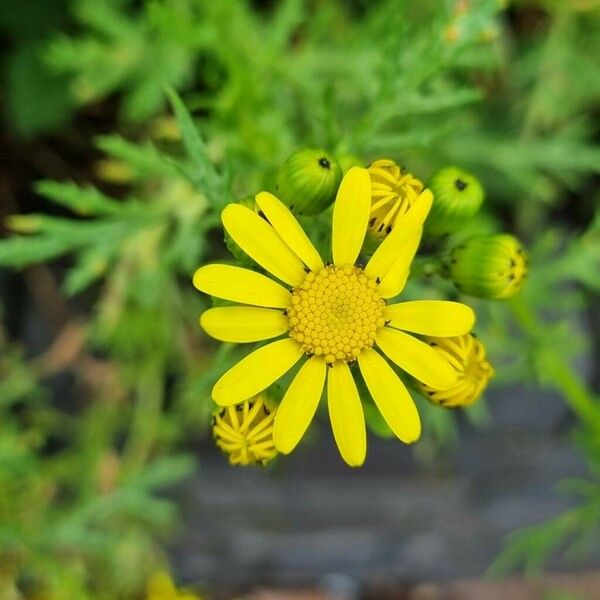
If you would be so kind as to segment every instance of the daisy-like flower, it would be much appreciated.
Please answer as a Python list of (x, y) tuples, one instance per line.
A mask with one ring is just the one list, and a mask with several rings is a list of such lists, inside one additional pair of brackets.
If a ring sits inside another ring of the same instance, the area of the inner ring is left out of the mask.
[(262, 274), (234, 266), (214, 264), (200, 268), (193, 277), (197, 289), (223, 299), (247, 305), (210, 308), (201, 315), (200, 324), (210, 336), (226, 342), (243, 343), (279, 338), (250, 353), (221, 377), (213, 388), (212, 397), (220, 406), (231, 406), (259, 394), (301, 361), (301, 365), (286, 392), (274, 418), (274, 445), (282, 453), (290, 453), (301, 439), (316, 412), (324, 387), (334, 437), (343, 459), (351, 466), (360, 466), (366, 457), (366, 432), (363, 409), (350, 365), (357, 363), (368, 390), (387, 423), (400, 440), (410, 444), (420, 438), (420, 418), (410, 394), (385, 357), (418, 380), (439, 389), (451, 386), (457, 379), (451, 364), (430, 346), (413, 335), (453, 336), (467, 333), (474, 323), (474, 312), (464, 304), (442, 301), (419, 301), (390, 304), (386, 302), (402, 291), (425, 219), (432, 205), (432, 194), (426, 189), (380, 245), (364, 268), (356, 264), (365, 236), (371, 210), (371, 184), (368, 170), (354, 166), (343, 178), (334, 203), (332, 229), (332, 263), (325, 264), (290, 211), (275, 196), (261, 191), (255, 199), (263, 217), (240, 204), (230, 204), (223, 210), (222, 221), (231, 238), (255, 261), (286, 286)]
[(397, 220), (403, 217), (412, 206), (423, 190), (423, 183), (390, 159), (380, 159), (373, 162), (368, 168), (370, 176), (372, 201), (371, 212), (369, 219), (369, 230), (378, 238), (383, 238), (391, 232)]
[(277, 455), (273, 440), (273, 432), (274, 412), (265, 404), (262, 393), (255, 398), (236, 405), (231, 405), (218, 411), (213, 418), (213, 433), (218, 447), (228, 456), (230, 464), (244, 466), (256, 464), (265, 465)]
[(494, 374), (494, 370), (486, 357), (485, 347), (472, 333), (459, 336), (442, 338), (438, 337), (430, 337), (425, 340), (451, 364), (457, 375), (457, 380), (453, 385), (442, 389), (436, 389), (423, 383), (419, 384), (426, 396), (432, 403), (449, 408), (471, 405), (480, 398)]

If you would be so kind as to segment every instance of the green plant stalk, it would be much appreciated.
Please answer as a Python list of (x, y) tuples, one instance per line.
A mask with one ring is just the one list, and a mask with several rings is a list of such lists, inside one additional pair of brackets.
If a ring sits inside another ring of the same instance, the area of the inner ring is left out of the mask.
[(130, 431), (123, 455), (123, 467), (125, 473), (134, 473), (141, 469), (147, 462), (156, 443), (162, 411), (163, 395), (163, 388), (164, 384), (162, 375), (164, 366), (161, 361), (155, 361), (141, 372), (137, 390), (136, 399)]
[[(551, 386), (562, 394), (568, 404), (587, 428), (600, 432), (600, 404), (570, 364), (565, 360), (560, 352), (552, 349), (546, 349), (547, 372), (546, 376)], [(536, 343), (539, 336), (538, 332), (543, 330), (543, 326), (530, 306), (523, 301), (518, 296), (508, 302), (514, 316), (524, 332)]]

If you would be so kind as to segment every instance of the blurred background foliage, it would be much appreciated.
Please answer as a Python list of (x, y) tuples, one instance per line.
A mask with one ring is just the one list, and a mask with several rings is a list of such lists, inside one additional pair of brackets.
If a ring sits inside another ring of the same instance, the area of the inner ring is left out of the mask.
[[(597, 367), (599, 354), (600, 228), (597, 185), (600, 168), (597, 123), (600, 94), (600, 8), (596, 0), (523, 0), (508, 4), (495, 0), (360, 1), (204, 2), (197, 0), (4, 0), (0, 16), (3, 125), (0, 211), (7, 236), (0, 244), (1, 283), (5, 310), (0, 339), (0, 597), (4, 598), (138, 598), (149, 576), (166, 564), (161, 548), (176, 522), (176, 508), (161, 491), (194, 470), (191, 447), (206, 435), (212, 409), (209, 393), (212, 382), (236, 356), (226, 344), (218, 350), (198, 333), (196, 320), (205, 300), (191, 289), (191, 273), (202, 262), (227, 255), (217, 217), (226, 203), (272, 185), (277, 168), (296, 147), (315, 145), (368, 162), (382, 156), (397, 159), (423, 181), (442, 165), (457, 164), (478, 174), (487, 192), (486, 210), (473, 227), (478, 232), (513, 231), (529, 245), (533, 269), (522, 294), (509, 302), (472, 302), (478, 314), (477, 332), (485, 342), (497, 370), (496, 386), (520, 381), (558, 390), (578, 420), (574, 439), (589, 460), (590, 479), (564, 484), (582, 499), (579, 506), (551, 522), (517, 533), (494, 567), (501, 572), (517, 567), (540, 568), (551, 551), (568, 543), (573, 554), (600, 540), (600, 407), (597, 368), (593, 374), (578, 359), (585, 351)], [(422, 461), (432, 461), (457, 438), (455, 412), (432, 410), (422, 402), (425, 437), (415, 450)], [(406, 293), (431, 296), (432, 281), (423, 262)], [(463, 412), (480, 428), (489, 425), (484, 402)], [(45, 323), (25, 324), (21, 305), (35, 305)], [(450, 298), (455, 294), (441, 280), (433, 282)], [(385, 434), (373, 416), (370, 429)]]

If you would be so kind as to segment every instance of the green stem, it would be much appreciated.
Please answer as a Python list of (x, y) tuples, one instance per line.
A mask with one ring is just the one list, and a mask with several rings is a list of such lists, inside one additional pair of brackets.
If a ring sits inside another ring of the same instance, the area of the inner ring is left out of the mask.
[[(600, 431), (600, 404), (591, 392), (559, 350), (547, 351), (547, 371), (546, 375), (551, 385), (562, 394), (571, 408), (585, 425), (591, 429)], [(512, 312), (525, 333), (535, 341), (539, 338), (539, 331), (544, 331), (544, 326), (539, 320), (534, 312), (527, 304), (517, 297), (509, 302)]]
[(123, 454), (123, 466), (125, 472), (136, 472), (145, 465), (156, 443), (162, 411), (164, 381), (163, 380), (163, 368), (162, 361), (156, 361), (150, 365), (146, 365), (139, 374), (133, 417), (128, 439)]

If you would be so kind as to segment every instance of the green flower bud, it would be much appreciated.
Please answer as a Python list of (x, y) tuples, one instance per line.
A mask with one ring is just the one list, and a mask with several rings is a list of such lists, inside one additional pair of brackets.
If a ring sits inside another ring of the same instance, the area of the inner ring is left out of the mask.
[(293, 153), (282, 166), (278, 175), (276, 189), (276, 196), (297, 214), (315, 215), (324, 211), (334, 201), (342, 176), (342, 170), (337, 161), (329, 154), (323, 150), (307, 148)]
[(514, 236), (506, 234), (474, 236), (452, 248), (448, 255), (444, 260), (444, 273), (454, 284), (459, 291), (465, 294), (483, 298), (502, 299), (515, 295), (519, 290), (527, 274), (528, 268), (528, 259), (521, 243)]
[[(250, 267), (254, 265), (253, 261), (248, 256), (231, 237), (225, 229), (224, 232), (224, 240), (228, 249), (235, 258), (244, 266)], [(236, 201), (234, 203), (240, 204), (249, 208), (254, 211), (256, 210), (256, 204), (253, 195)]]
[(474, 176), (460, 168), (451, 166), (443, 168), (435, 173), (428, 184), (434, 195), (434, 201), (425, 226), (426, 232), (431, 235), (438, 236), (454, 232), (460, 229), (463, 224), (470, 219), (479, 211), (484, 199), (484, 191), (480, 183)]

